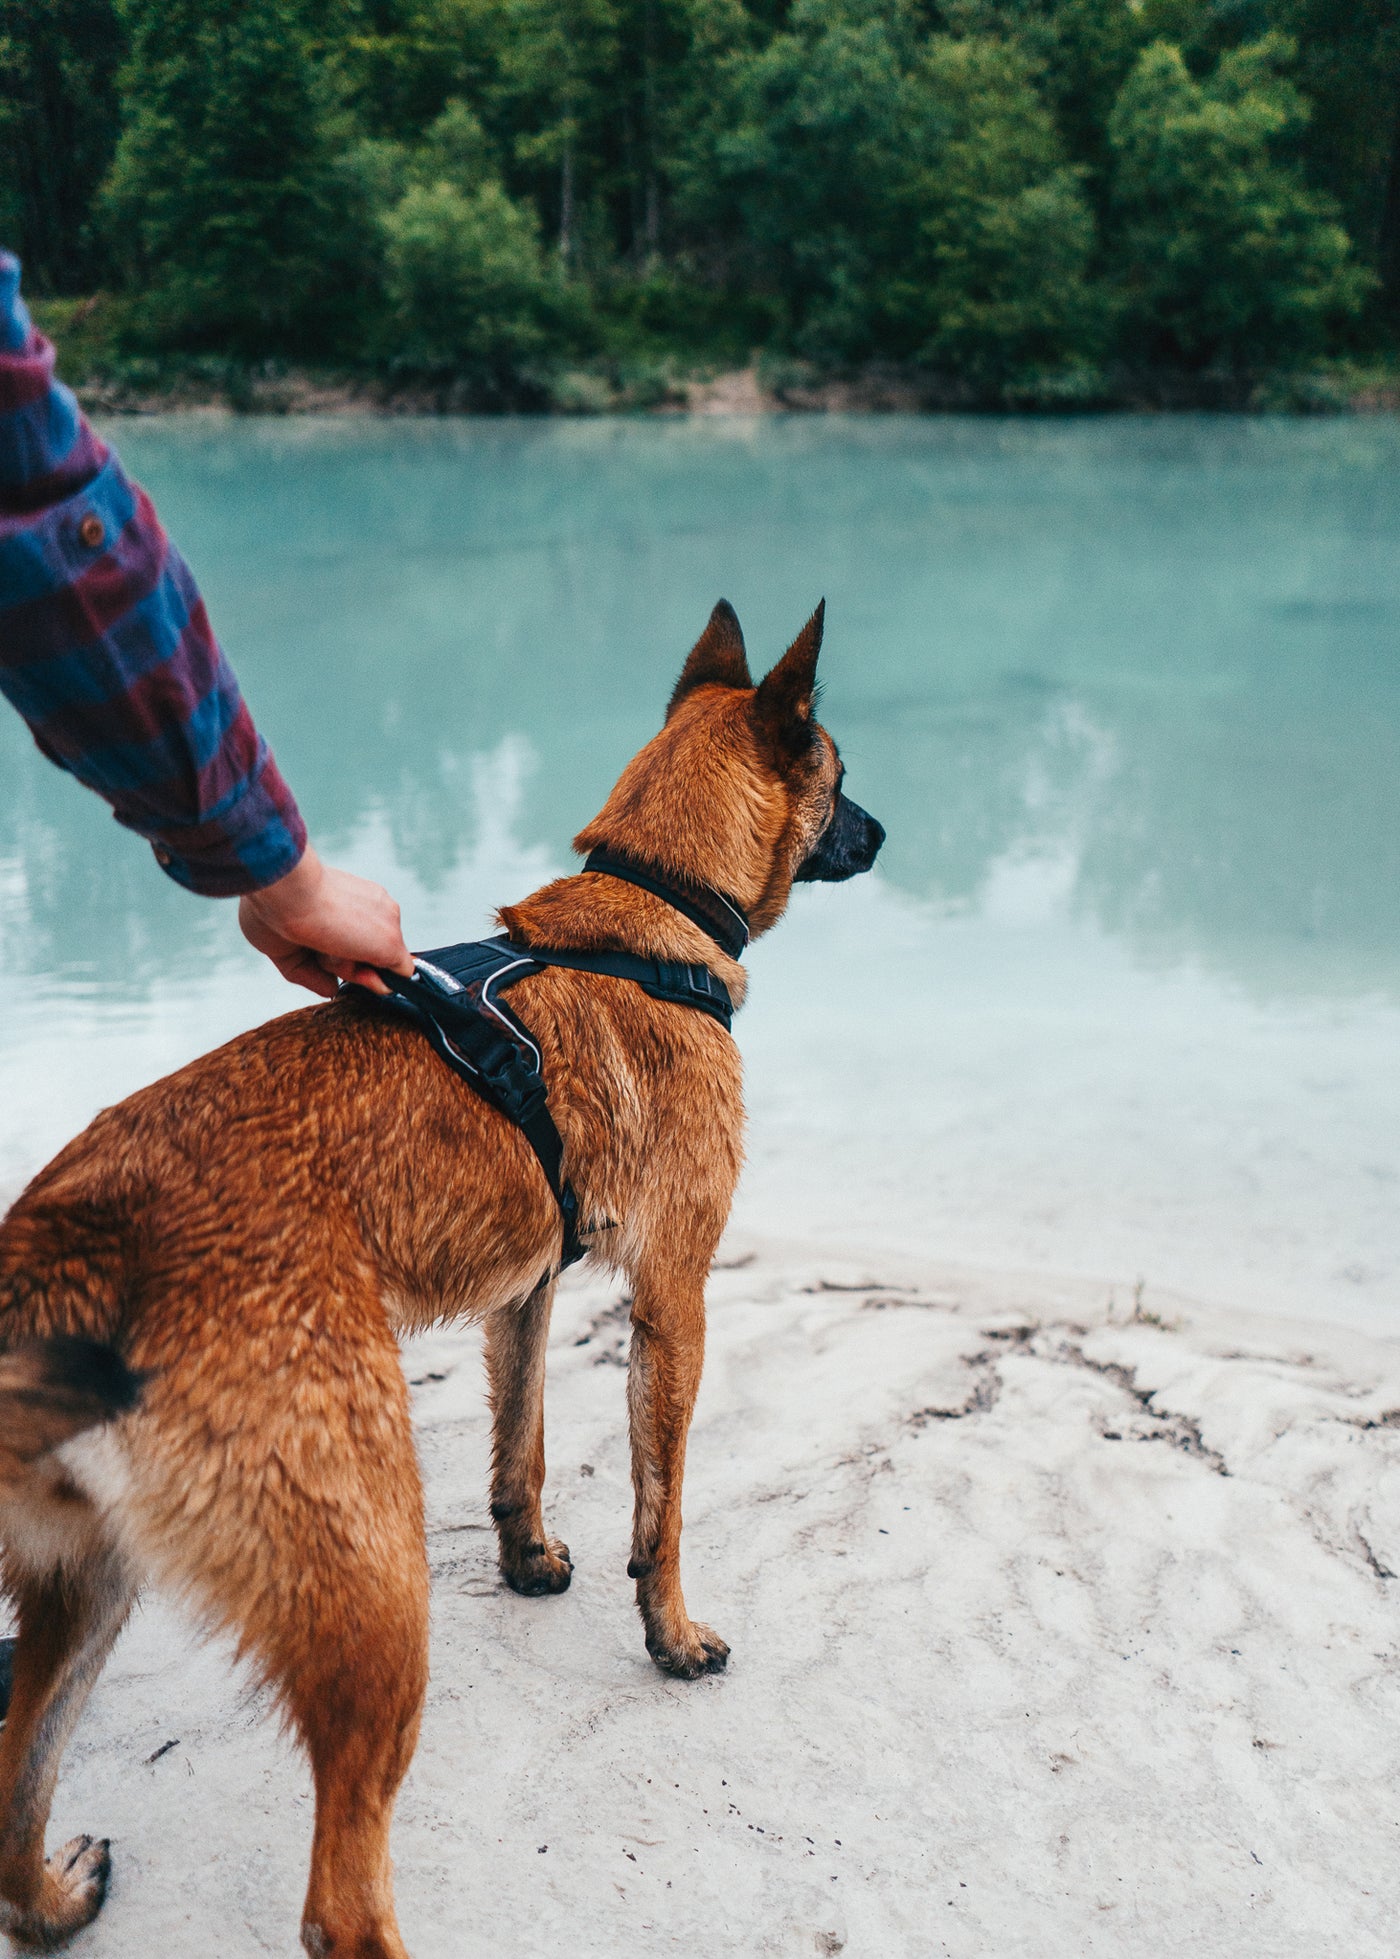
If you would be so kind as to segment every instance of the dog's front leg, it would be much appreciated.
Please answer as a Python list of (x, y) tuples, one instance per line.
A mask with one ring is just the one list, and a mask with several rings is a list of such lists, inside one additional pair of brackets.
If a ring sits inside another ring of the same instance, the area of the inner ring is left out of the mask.
[(567, 1545), (545, 1536), (541, 1504), (545, 1462), (543, 1437), (545, 1356), (554, 1289), (553, 1280), (537, 1288), (523, 1303), (499, 1309), (487, 1320), (486, 1354), (493, 1421), (491, 1513), (498, 1532), (500, 1568), (509, 1586), (529, 1596), (565, 1591), (571, 1581), (572, 1567)]
[(724, 1668), (730, 1648), (710, 1628), (692, 1621), (687, 1614), (680, 1581), (681, 1496), (687, 1434), (702, 1371), (705, 1328), (704, 1277), (639, 1273), (633, 1306), (628, 1392), (635, 1505), (632, 1556), (627, 1570), (635, 1578), (648, 1651), (662, 1671), (687, 1679)]

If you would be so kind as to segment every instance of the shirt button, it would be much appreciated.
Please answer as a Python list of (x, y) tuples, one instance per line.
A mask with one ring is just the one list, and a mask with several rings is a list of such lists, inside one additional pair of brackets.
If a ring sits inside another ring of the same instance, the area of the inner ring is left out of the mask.
[(154, 846), (154, 853), (157, 863), (163, 867), (168, 867), (172, 861), (172, 853), (163, 846)]
[(81, 521), (78, 528), (78, 534), (81, 544), (90, 549), (97, 549), (105, 540), (105, 529), (101, 518), (95, 513), (89, 512)]

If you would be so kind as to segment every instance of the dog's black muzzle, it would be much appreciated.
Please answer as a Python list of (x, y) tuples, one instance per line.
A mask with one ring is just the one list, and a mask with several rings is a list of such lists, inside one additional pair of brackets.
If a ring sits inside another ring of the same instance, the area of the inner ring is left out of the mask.
[(832, 816), (815, 849), (796, 872), (794, 881), (843, 881), (870, 869), (885, 839), (886, 833), (881, 824), (843, 794), (839, 793)]

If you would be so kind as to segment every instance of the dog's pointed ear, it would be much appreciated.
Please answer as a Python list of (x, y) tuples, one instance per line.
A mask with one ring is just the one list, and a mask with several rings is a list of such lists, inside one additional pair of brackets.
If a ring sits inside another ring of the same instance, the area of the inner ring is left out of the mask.
[(690, 653), (668, 704), (667, 717), (692, 690), (710, 684), (734, 688), (751, 688), (753, 683), (748, 667), (744, 639), (737, 615), (728, 601), (721, 599), (715, 606), (706, 627)]
[(795, 757), (805, 753), (811, 744), (817, 663), (823, 636), (825, 603), (823, 599), (785, 654), (761, 682), (755, 696), (754, 710), (759, 732), (780, 757)]

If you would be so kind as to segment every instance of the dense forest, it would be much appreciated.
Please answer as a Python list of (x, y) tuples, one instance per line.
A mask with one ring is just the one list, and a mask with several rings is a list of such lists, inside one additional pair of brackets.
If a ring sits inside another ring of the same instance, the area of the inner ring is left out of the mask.
[(478, 400), (548, 399), (552, 374), (633, 361), (745, 362), (754, 351), (828, 374), (884, 362), (938, 374), (980, 397), (1093, 395), (1107, 376), (1248, 377), (1339, 359), (1393, 359), (1400, 325), (1400, 11), (1395, 0), (0, 0), (0, 238), (24, 257), (28, 291), (58, 300), (49, 316), (78, 325), (97, 310), (106, 347), (122, 356), (320, 363), (389, 376), (452, 377)]

